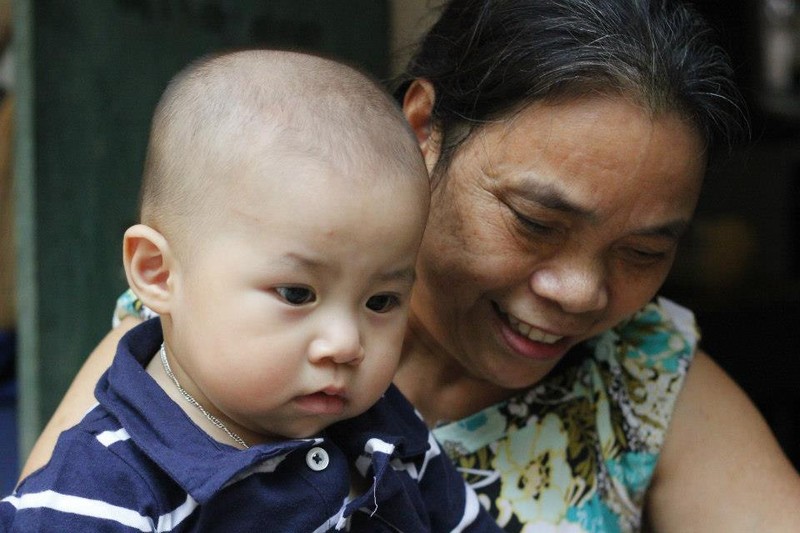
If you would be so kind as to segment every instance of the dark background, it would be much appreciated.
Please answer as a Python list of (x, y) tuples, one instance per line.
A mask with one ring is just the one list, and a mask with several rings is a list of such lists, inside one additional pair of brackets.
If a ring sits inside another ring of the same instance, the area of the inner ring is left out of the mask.
[[(684, 242), (671, 277), (662, 292), (694, 310), (702, 331), (701, 346), (717, 360), (749, 394), (764, 414), (793, 463), (800, 468), (800, 286), (800, 14), (800, 3), (795, 0), (699, 1), (695, 3), (718, 30), (721, 41), (733, 59), (739, 84), (749, 104), (753, 142), (737, 151), (730, 160), (718, 162), (709, 172), (692, 230)], [(768, 40), (780, 31), (794, 40), (780, 49), (793, 59), (787, 62), (782, 84), (770, 82), (767, 72)], [(792, 15), (779, 18), (775, 11), (783, 8)]]

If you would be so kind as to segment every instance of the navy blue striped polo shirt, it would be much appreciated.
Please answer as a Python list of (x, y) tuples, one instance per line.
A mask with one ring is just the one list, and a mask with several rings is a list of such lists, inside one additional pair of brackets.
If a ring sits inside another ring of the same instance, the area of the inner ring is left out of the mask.
[[(361, 416), (335, 424), (316, 437), (258, 445), (243, 451), (216, 441), (195, 425), (152, 379), (144, 368), (163, 340), (158, 318), (131, 329), (121, 340), (114, 362), (98, 383), (95, 393), (99, 403), (78, 425), (60, 435), (51, 462), (25, 479), (13, 494), (0, 501), (0, 524), (2, 531), (145, 531), (306, 532), (329, 531), (500, 531), (442, 451), (413, 408), (393, 385), (375, 406)], [(350, 498), (350, 468), (357, 468), (373, 485), (364, 493)]]

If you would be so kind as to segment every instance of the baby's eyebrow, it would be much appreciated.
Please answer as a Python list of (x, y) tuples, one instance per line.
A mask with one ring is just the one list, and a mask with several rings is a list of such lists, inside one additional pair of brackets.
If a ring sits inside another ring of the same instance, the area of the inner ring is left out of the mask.
[[(331, 267), (324, 260), (313, 258), (293, 252), (290, 252), (283, 255), (279, 258), (280, 262), (291, 268), (302, 269), (314, 272), (320, 272)], [(384, 282), (401, 281), (409, 284), (413, 284), (416, 278), (416, 271), (414, 266), (407, 266), (378, 273), (375, 277), (376, 281)]]
[(298, 254), (294, 252), (290, 252), (280, 256), (278, 259), (280, 263), (292, 268), (301, 268), (314, 271), (323, 270), (326, 266), (324, 261), (316, 259), (303, 255)]
[(378, 276), (378, 280), (383, 282), (396, 281), (403, 281), (413, 285), (416, 278), (416, 272), (414, 267), (406, 267), (382, 273)]

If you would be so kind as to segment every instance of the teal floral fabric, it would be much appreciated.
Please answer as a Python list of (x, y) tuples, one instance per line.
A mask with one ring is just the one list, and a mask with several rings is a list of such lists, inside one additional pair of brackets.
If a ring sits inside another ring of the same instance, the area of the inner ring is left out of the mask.
[[(692, 313), (665, 298), (658, 298), (622, 324), (586, 343), (567, 357), (546, 379), (521, 394), (462, 420), (437, 427), (433, 433), (482, 501), (505, 531), (533, 533), (610, 533), (640, 530), (644, 499), (658, 459), (673, 409), (697, 345), (698, 334)], [(156, 316), (129, 291), (118, 299), (114, 322), (129, 314), (145, 318)]]
[(603, 533), (639, 531), (645, 494), (657, 462), (674, 405), (699, 339), (692, 313), (663, 298), (651, 303), (625, 323), (597, 337), (564, 360), (546, 379), (523, 393), (462, 420), (435, 428), (434, 434), (501, 526), (508, 531), (555, 533)]

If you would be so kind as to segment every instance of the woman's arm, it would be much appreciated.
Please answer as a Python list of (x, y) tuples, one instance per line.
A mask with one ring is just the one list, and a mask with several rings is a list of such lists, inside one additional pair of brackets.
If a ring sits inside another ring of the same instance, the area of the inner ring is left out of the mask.
[(800, 477), (784, 454), (762, 416), (742, 390), (705, 353), (699, 353), (689, 371), (684, 388), (679, 397), (648, 498), (646, 516), (653, 531), (662, 532), (716, 531), (733, 532), (751, 532), (760, 531), (781, 532), (800, 531)]
[(21, 471), (20, 480), (48, 462), (60, 433), (79, 422), (88, 409), (96, 402), (93, 395), (95, 386), (100, 376), (110, 365), (115, 353), (118, 341), (130, 329), (141, 321), (136, 317), (128, 316), (123, 318), (119, 325), (110, 331), (92, 352), (74, 379), (61, 402), (36, 442)]

